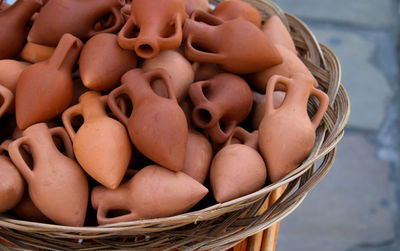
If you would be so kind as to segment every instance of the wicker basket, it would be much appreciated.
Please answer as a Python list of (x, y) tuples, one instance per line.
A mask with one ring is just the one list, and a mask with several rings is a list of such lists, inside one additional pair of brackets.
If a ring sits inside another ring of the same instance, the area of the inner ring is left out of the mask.
[[(349, 115), (350, 107), (348, 95), (340, 82), (341, 74), (338, 60), (332, 51), (324, 45), (318, 43), (312, 33), (307, 26), (294, 16), (282, 12), (278, 6), (269, 0), (246, 0), (258, 9), (262, 14), (264, 20), (275, 14), (279, 16), (290, 31), (301, 58), (317, 79), (322, 89), (329, 95), (331, 103), (317, 132), (316, 142), (312, 152), (306, 161), (299, 167), (277, 183), (271, 184), (254, 193), (222, 204), (218, 204), (199, 210), (171, 217), (112, 224), (99, 227), (70, 227), (24, 221), (12, 218), (8, 215), (0, 215), (0, 242), (17, 250), (37, 248), (56, 250), (127, 250), (131, 249), (140, 250), (172, 250), (176, 249), (189, 250), (223, 250), (235, 245), (245, 238), (263, 230), (284, 218), (299, 206), (310, 190), (325, 176), (332, 166), (335, 158), (336, 147), (343, 135), (343, 130)], [(287, 184), (286, 190), (276, 202), (265, 211), (258, 211), (272, 190)], [(310, 112), (314, 114), (317, 102), (315, 99), (311, 99), (308, 107)], [(212, 0), (211, 3), (218, 4), (219, 0)]]

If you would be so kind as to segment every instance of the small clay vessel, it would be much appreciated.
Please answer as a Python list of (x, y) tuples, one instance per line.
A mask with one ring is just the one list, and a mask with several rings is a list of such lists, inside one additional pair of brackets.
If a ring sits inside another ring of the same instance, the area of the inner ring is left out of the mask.
[[(266, 96), (262, 94), (255, 92), (253, 92), (253, 98), (254, 104), (253, 102), (252, 116), (252, 121), (251, 119), (253, 131), (254, 130), (258, 130), (259, 125), (265, 114)], [(283, 91), (274, 91), (273, 95), (273, 99), (274, 107), (275, 109), (279, 108), (282, 104), (284, 100), (286, 93)]]
[[(186, 155), (186, 151), (188, 132), (188, 127), (184, 113), (178, 104), (172, 86), (172, 81), (167, 72), (162, 69), (156, 69), (145, 72), (140, 69), (134, 69), (124, 74), (121, 80), (122, 85), (111, 92), (108, 98), (108, 104), (111, 110), (115, 115), (127, 128), (131, 139), (136, 148), (144, 155), (158, 164), (171, 170), (178, 171), (184, 167), (184, 160)], [(133, 105), (133, 110), (130, 116), (126, 116), (120, 109), (117, 104), (117, 98), (123, 94), (127, 94)], [(168, 98), (158, 96), (151, 88), (151, 83), (158, 79), (162, 80), (166, 87), (168, 94)]]
[[(171, 77), (173, 86), (174, 93), (177, 98), (178, 102), (182, 101), (186, 97), (189, 86), (193, 83), (194, 79), (194, 73), (190, 63), (185, 57), (178, 52), (173, 50), (166, 50), (161, 52), (155, 57), (144, 61), (142, 68), (145, 72), (152, 69), (161, 68), (166, 70)], [(152, 83), (152, 87), (155, 92), (161, 96), (166, 97), (168, 96), (167, 91), (164, 85), (161, 80), (157, 80)]]
[(16, 116), (17, 124), (20, 129), (24, 129), (33, 124), (38, 122), (50, 120), (63, 112), (70, 104), (73, 98), (73, 85), (71, 73), (82, 47), (82, 42), (77, 38), (69, 34), (64, 34), (55, 51), (49, 59), (32, 65), (23, 71), (19, 78), (16, 90)]
[[(111, 189), (117, 188), (121, 181), (128, 167), (131, 157), (132, 149), (128, 134), (124, 126), (118, 121), (108, 117), (106, 110), (107, 96), (101, 96), (100, 92), (90, 91), (80, 95), (78, 104), (67, 109), (62, 115), (62, 120), (66, 130), (73, 142), (73, 147), (76, 158), (79, 163), (86, 172), (97, 181), (103, 185)], [(82, 116), (84, 120), (83, 124), (76, 133), (70, 121), (77, 116)]]
[[(223, 148), (217, 153), (212, 162), (210, 170), (210, 182), (216, 202), (217, 201), (221, 203), (238, 198), (256, 191), (262, 188), (266, 181), (267, 175), (267, 171), (265, 163), (258, 151), (258, 131), (255, 131), (251, 134), (241, 127), (236, 127), (232, 135), (228, 140)], [(234, 143), (233, 139), (237, 139), (240, 143)]]
[(194, 10), (200, 9), (206, 12), (210, 12), (212, 10), (210, 4), (208, 0), (184, 0), (186, 13), (190, 16)]
[[(68, 135), (63, 127), (58, 127), (49, 129), (45, 123), (39, 123), (30, 127), (23, 131), (23, 137), (16, 140), (11, 143), (8, 148), (11, 159), (24, 177), (29, 186), (29, 194), (36, 207), (45, 215), (54, 222), (61, 225), (78, 226), (82, 226), (84, 222), (88, 200), (88, 182), (85, 174), (78, 164), (73, 159), (73, 154), (72, 145)], [(22, 145), (28, 145), (33, 159), (33, 169), (31, 169), (22, 156), (20, 150)], [(68, 157), (59, 152), (53, 140), (53, 136), (60, 137), (64, 144)]]
[(108, 91), (116, 87), (120, 83), (120, 79), (123, 74), (137, 66), (137, 55), (132, 51), (122, 49), (118, 44), (117, 39), (117, 35), (108, 33), (96, 35), (87, 41), (82, 50), (79, 61), (80, 74), (83, 82), (86, 87), (93, 90), (102, 91)]
[(42, 45), (30, 42), (27, 42), (21, 52), (21, 58), (22, 58), (27, 61), (33, 63), (37, 63), (46, 60), (51, 57), (52, 54), (54, 53), (55, 47)]
[[(49, 46), (56, 46), (61, 38), (65, 33), (69, 33), (82, 40), (86, 40), (99, 33), (117, 33), (122, 26), (124, 21), (120, 10), (124, 4), (119, 0), (71, 0), (67, 1), (61, 0), (49, 0), (45, 6), (41, 10), (38, 16), (37, 16), (28, 36), (28, 41), (34, 43)], [(110, 13), (112, 13), (114, 22), (113, 26), (100, 30), (95, 30), (94, 28), (96, 23)]]
[[(291, 79), (278, 75), (272, 76), (268, 83), (266, 94), (266, 106), (265, 115), (259, 127), (259, 143), (260, 151), (267, 163), (268, 169), (268, 174), (272, 182), (278, 181), (293, 170), (302, 163), (312, 150), (315, 142), (315, 131), (319, 125), (329, 104), (329, 98), (324, 92), (314, 87), (314, 79), (308, 75), (300, 73), (295, 73)], [(277, 109), (274, 108), (273, 101), (273, 92), (278, 82), (286, 87), (286, 96), (282, 105)], [(319, 107), (312, 120), (310, 120), (307, 110), (307, 104), (310, 96), (315, 96), (319, 101)]]
[(189, 130), (188, 138), (186, 154), (184, 167), (182, 170), (183, 173), (185, 173), (203, 185), (208, 173), (211, 161), (213, 154), (212, 147), (210, 143), (206, 137), (201, 133), (193, 129)]
[(184, 20), (187, 16), (185, 9), (184, 0), (171, 0), (167, 1), (161, 0), (134, 0), (131, 5), (131, 15), (121, 30), (118, 36), (118, 41), (120, 46), (125, 49), (131, 50), (135, 50), (138, 56), (144, 58), (153, 58), (158, 54), (160, 50), (175, 49), (179, 47), (182, 41), (182, 27)]
[[(100, 186), (94, 188), (91, 199), (93, 208), (97, 210), (97, 220), (100, 225), (126, 221), (156, 218), (172, 216), (186, 212), (202, 199), (208, 193), (208, 189), (189, 176), (181, 172), (174, 172), (165, 168), (155, 165), (151, 165), (142, 169), (128, 181), (115, 190), (107, 189)], [(130, 211), (129, 213), (121, 216), (113, 217), (106, 217), (109, 213), (118, 210)]]
[(9, 110), (12, 104), (14, 99), (14, 95), (9, 89), (5, 87), (0, 84), (0, 119), (3, 115), (3, 114)]
[(26, 188), (26, 190), (20, 202), (10, 211), (16, 216), (17, 216), (22, 219), (33, 222), (48, 223), (52, 223), (52, 221), (45, 216), (34, 204), (30, 198), (29, 196), (29, 192)]
[(231, 0), (225, 1), (219, 3), (211, 13), (215, 16), (225, 21), (232, 20), (237, 18), (241, 18), (246, 20), (256, 25), (259, 29), (261, 26), (262, 19), (261, 15), (257, 9), (247, 2), (240, 0)]
[[(314, 78), (312, 74), (297, 55), (290, 50), (283, 46), (278, 44), (274, 45), (282, 56), (283, 60), (282, 63), (269, 68), (265, 70), (248, 76), (249, 84), (256, 90), (261, 93), (265, 93), (267, 84), (270, 78), (274, 75), (279, 75), (284, 76), (290, 79), (294, 74), (298, 73), (302, 73), (307, 75), (312, 78)], [(315, 78), (313, 81), (314, 87), (318, 87), (318, 83)]]
[(241, 19), (236, 19), (225, 22), (209, 13), (197, 10), (193, 12), (190, 19), (185, 20), (183, 35), (186, 41), (184, 44), (184, 54), (189, 60), (202, 62), (219, 64), (223, 70), (239, 74), (245, 74), (258, 72), (282, 62), (282, 58), (276, 48), (260, 29), (248, 21)]
[(277, 44), (281, 45), (285, 47), (292, 52), (297, 55), (297, 53), (295, 45), (293, 40), (288, 30), (277, 15), (274, 15), (269, 18), (265, 23), (262, 28), (262, 30), (269, 38), (272, 42), (273, 44)]
[(209, 63), (194, 62), (192, 65), (192, 68), (195, 74), (194, 80), (195, 82), (209, 79), (213, 77), (218, 74), (223, 72), (219, 67), (218, 65)]
[(220, 144), (225, 142), (232, 133), (237, 124), (244, 120), (249, 114), (251, 110), (253, 101), (252, 96), (252, 92), (246, 81), (236, 75), (227, 73), (221, 73), (208, 80), (194, 83), (189, 87), (189, 95), (195, 108), (192, 111), (192, 122), (198, 127), (204, 129), (211, 138), (213, 142)]
[(0, 59), (10, 59), (16, 57), (23, 47), (26, 39), (25, 26), (29, 21), (32, 15), (40, 9), (42, 5), (42, 0), (19, 0), (10, 7), (0, 13)]

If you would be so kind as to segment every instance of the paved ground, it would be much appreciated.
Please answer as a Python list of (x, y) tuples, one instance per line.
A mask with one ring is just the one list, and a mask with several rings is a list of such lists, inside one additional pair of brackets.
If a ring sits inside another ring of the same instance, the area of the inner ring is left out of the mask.
[(338, 56), (342, 66), (342, 81), (349, 94), (351, 102), (351, 114), (345, 137), (338, 146), (338, 153), (333, 169), (327, 176), (308, 196), (301, 206), (282, 222), (278, 243), (277, 250), (315, 251), (340, 251), (344, 250), (355, 251), (389, 251), (400, 250), (400, 117), (400, 91), (398, 57), (398, 47), (400, 23), (399, 18), (399, 0), (276, 0), (275, 2), (284, 10), (299, 17), (308, 24), (319, 41), (328, 45)]

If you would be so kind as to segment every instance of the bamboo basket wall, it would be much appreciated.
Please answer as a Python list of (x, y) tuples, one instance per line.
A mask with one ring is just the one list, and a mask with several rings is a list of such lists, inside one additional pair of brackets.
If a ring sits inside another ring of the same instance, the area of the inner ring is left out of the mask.
[[(337, 144), (343, 136), (343, 129), (347, 122), (350, 110), (349, 97), (340, 82), (341, 76), (339, 61), (333, 52), (323, 44), (319, 44), (314, 36), (304, 23), (294, 16), (283, 12), (276, 4), (268, 0), (245, 0), (254, 6), (261, 12), (264, 22), (270, 15), (278, 15), (289, 30), (297, 48), (300, 57), (316, 78), (322, 88), (328, 95), (330, 99), (330, 105), (317, 132), (316, 142), (311, 153), (302, 165), (278, 182), (269, 185), (256, 192), (225, 203), (215, 205), (199, 210), (171, 217), (120, 223), (94, 227), (69, 227), (51, 224), (45, 224), (25, 221), (13, 218), (6, 214), (0, 214), (0, 245), (6, 245), (16, 250), (22, 250), (36, 248), (47, 250), (153, 250), (222, 250), (232, 247), (245, 238), (263, 230), (284, 218), (297, 208), (304, 199), (309, 191), (326, 175), (332, 166), (335, 158)], [(267, 198), (271, 191), (283, 185), (287, 185), (285, 192), (272, 206), (262, 213), (258, 212), (261, 206)], [(309, 112), (314, 113), (318, 104), (315, 99), (311, 99), (308, 106)], [(221, 0), (212, 0), (211, 3), (218, 4)]]

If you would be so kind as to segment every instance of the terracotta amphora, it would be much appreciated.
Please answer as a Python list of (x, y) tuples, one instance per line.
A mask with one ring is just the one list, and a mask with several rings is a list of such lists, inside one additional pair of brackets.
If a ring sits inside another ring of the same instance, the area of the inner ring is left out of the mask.
[[(27, 182), (29, 187), (29, 193), (32, 200), (38, 209), (51, 220), (60, 225), (79, 226), (83, 225), (85, 218), (89, 193), (87, 177), (79, 165), (73, 159), (73, 153), (72, 144), (64, 128), (58, 127), (49, 129), (45, 123), (39, 123), (29, 127), (23, 131), (23, 136), (10, 144), (8, 149), (11, 158)], [(33, 161), (33, 169), (26, 163), (20, 151), (20, 147), (24, 145), (28, 146), (32, 155)], [(62, 139), (65, 147), (66, 155), (62, 154), (57, 148), (52, 138), (56, 136)]]
[(22, 50), (20, 55), (22, 59), (23, 59), (29, 62), (34, 63), (40, 62), (46, 60), (51, 57), (52, 54), (54, 53), (55, 47), (43, 45), (38, 44), (30, 42), (27, 42)]
[(260, 13), (257, 9), (247, 2), (240, 0), (230, 0), (228, 1), (224, 1), (218, 4), (215, 8), (211, 13), (215, 16), (225, 21), (232, 20), (238, 18), (242, 18), (254, 24), (259, 28), (261, 27), (262, 18)]
[(139, 57), (146, 58), (152, 58), (156, 56), (160, 50), (175, 49), (179, 47), (182, 41), (182, 27), (184, 20), (187, 16), (185, 9), (184, 0), (171, 0), (167, 1), (161, 0), (134, 0), (131, 5), (131, 15), (118, 35), (118, 41), (120, 46), (125, 49), (134, 50)]
[(17, 124), (20, 129), (24, 129), (33, 124), (38, 122), (50, 120), (63, 112), (70, 104), (73, 98), (73, 92), (74, 88), (71, 73), (78, 57), (83, 44), (79, 39), (69, 34), (65, 34), (61, 39), (56, 49), (52, 55), (48, 60), (37, 63), (30, 66), (23, 71), (19, 78), (16, 90), (16, 116)]
[(80, 74), (83, 82), (86, 87), (93, 90), (102, 91), (108, 91), (116, 87), (120, 83), (120, 79), (123, 74), (137, 66), (137, 56), (133, 51), (122, 49), (118, 44), (117, 39), (117, 35), (108, 33), (96, 35), (87, 41), (82, 50), (79, 61)]
[(267, 35), (274, 45), (275, 44), (279, 44), (285, 47), (289, 50), (295, 54), (297, 54), (296, 48), (293, 40), (288, 30), (283, 23), (280, 18), (276, 15), (274, 15), (269, 18), (262, 27), (262, 31)]
[(245, 74), (258, 72), (282, 62), (282, 58), (278, 51), (265, 34), (257, 27), (248, 21), (243, 19), (237, 19), (226, 21), (225, 22), (209, 13), (197, 10), (193, 12), (190, 19), (185, 20), (183, 35), (186, 41), (184, 44), (184, 51), (185, 55), (189, 60), (202, 62), (219, 64), (223, 70), (239, 74)]
[(189, 130), (188, 138), (186, 154), (184, 167), (181, 171), (185, 173), (203, 185), (208, 174), (211, 161), (213, 154), (213, 150), (211, 145), (207, 138), (201, 133), (193, 129)]
[[(194, 79), (194, 73), (190, 63), (185, 57), (178, 52), (174, 50), (166, 50), (161, 52), (155, 57), (144, 61), (142, 68), (145, 71), (158, 68), (162, 68), (168, 72), (172, 79), (173, 89), (179, 103), (181, 101), (187, 96), (188, 87), (193, 83)], [(165, 86), (160, 80), (156, 80), (152, 85), (154, 91), (161, 96), (166, 97), (168, 96)]]
[(7, 155), (5, 149), (0, 145), (0, 213), (5, 212), (11, 209), (17, 205), (20, 201), (24, 193), (24, 187), (25, 189), (24, 181), (18, 170)]
[(5, 87), (0, 84), (0, 119), (3, 115), (3, 114), (9, 110), (12, 104), (14, 99), (14, 95), (9, 89)]
[[(232, 135), (223, 148), (217, 153), (212, 162), (210, 170), (210, 182), (215, 199), (221, 203), (238, 198), (256, 191), (263, 187), (266, 181), (267, 175), (267, 171), (265, 163), (262, 157), (258, 152), (258, 130), (251, 133), (240, 127), (236, 127)], [(236, 142), (232, 139), (239, 140)]]
[(209, 63), (194, 62), (192, 65), (192, 68), (195, 74), (194, 79), (195, 82), (209, 79), (213, 77), (218, 74), (223, 72), (219, 67), (218, 65)]
[[(28, 36), (28, 41), (34, 43), (49, 46), (56, 46), (64, 33), (69, 33), (82, 40), (86, 40), (91, 37), (99, 33), (117, 33), (122, 26), (124, 21), (120, 10), (124, 4), (119, 0), (71, 0), (67, 1), (63, 0), (49, 0), (46, 5), (42, 8), (31, 29)], [(111, 12), (114, 17), (114, 25), (102, 30), (95, 30), (94, 28), (96, 23)]]
[[(294, 74), (298, 73), (302, 73), (307, 75), (312, 78), (314, 78), (312, 74), (297, 55), (282, 45), (276, 44), (275, 46), (282, 56), (283, 60), (281, 64), (276, 65), (265, 70), (248, 76), (249, 84), (256, 90), (261, 93), (265, 93), (267, 84), (270, 78), (274, 75), (279, 75), (284, 76), (290, 79)], [(318, 87), (318, 83), (315, 78), (313, 81), (314, 87)]]
[(204, 129), (211, 138), (213, 142), (220, 144), (225, 142), (232, 133), (237, 124), (244, 120), (249, 114), (251, 110), (253, 101), (252, 96), (252, 92), (246, 81), (236, 75), (228, 73), (221, 73), (210, 79), (209, 80), (197, 82), (191, 85), (189, 89), (189, 95), (194, 105), (194, 109), (192, 111), (192, 122), (198, 127)]
[[(253, 91), (253, 104), (252, 115), (251, 113), (252, 118), (251, 121), (253, 130), (258, 130), (259, 125), (265, 114), (266, 96), (262, 94)], [(281, 91), (274, 91), (273, 96), (273, 101), (274, 107), (275, 109), (279, 108), (282, 104), (284, 100), (286, 93), (287, 92)]]
[[(86, 172), (97, 181), (103, 185), (111, 189), (117, 188), (121, 181), (128, 167), (131, 157), (132, 149), (128, 134), (125, 128), (120, 122), (109, 117), (106, 112), (107, 96), (101, 96), (100, 92), (90, 91), (80, 95), (79, 104), (69, 108), (62, 114), (62, 118), (65, 128), (73, 142), (73, 147), (76, 158), (79, 163)], [(76, 116), (82, 116), (84, 120), (83, 124), (76, 132), (72, 126), (71, 121)]]
[(16, 57), (22, 49), (26, 40), (26, 36), (25, 27), (29, 21), (31, 17), (35, 12), (39, 11), (42, 5), (42, 0), (19, 0), (10, 7), (0, 13), (0, 59), (10, 59)]
[(199, 9), (204, 11), (209, 12), (212, 10), (210, 4), (208, 0), (184, 0), (186, 13), (190, 16), (194, 10), (195, 10)]
[[(127, 128), (131, 139), (136, 148), (144, 155), (153, 161), (162, 166), (175, 171), (181, 170), (184, 166), (188, 134), (188, 127), (184, 113), (178, 104), (173, 89), (172, 80), (166, 71), (162, 69), (156, 69), (146, 72), (140, 69), (134, 69), (124, 74), (121, 79), (122, 85), (111, 92), (108, 97), (108, 104), (111, 110), (115, 115)], [(123, 94), (127, 94), (133, 105), (133, 110), (130, 116), (126, 116), (117, 105), (116, 99)], [(159, 96), (151, 89), (151, 83), (156, 79), (161, 79), (165, 85), (168, 93), (168, 98)]]
[[(268, 169), (268, 174), (272, 182), (278, 181), (301, 164), (310, 153), (315, 143), (315, 131), (319, 125), (329, 104), (329, 98), (324, 92), (314, 87), (314, 79), (305, 74), (297, 73), (291, 78), (275, 75), (269, 80), (266, 93), (266, 106), (265, 115), (259, 127), (259, 143), (260, 151), (267, 163)], [(273, 92), (278, 83), (282, 84), (286, 89), (286, 96), (282, 105), (276, 110), (273, 105)], [(307, 110), (307, 104), (310, 96), (315, 96), (319, 101), (319, 107), (312, 120), (310, 120)]]
[[(115, 190), (108, 189), (99, 186), (94, 188), (91, 197), (92, 205), (97, 211), (97, 220), (100, 225), (121, 222), (172, 216), (186, 212), (196, 204), (208, 193), (208, 189), (189, 176), (181, 172), (174, 172), (165, 168), (155, 165), (151, 165), (142, 169), (128, 181)], [(129, 212), (124, 215), (113, 217), (106, 217), (109, 213), (117, 210), (121, 210)]]

